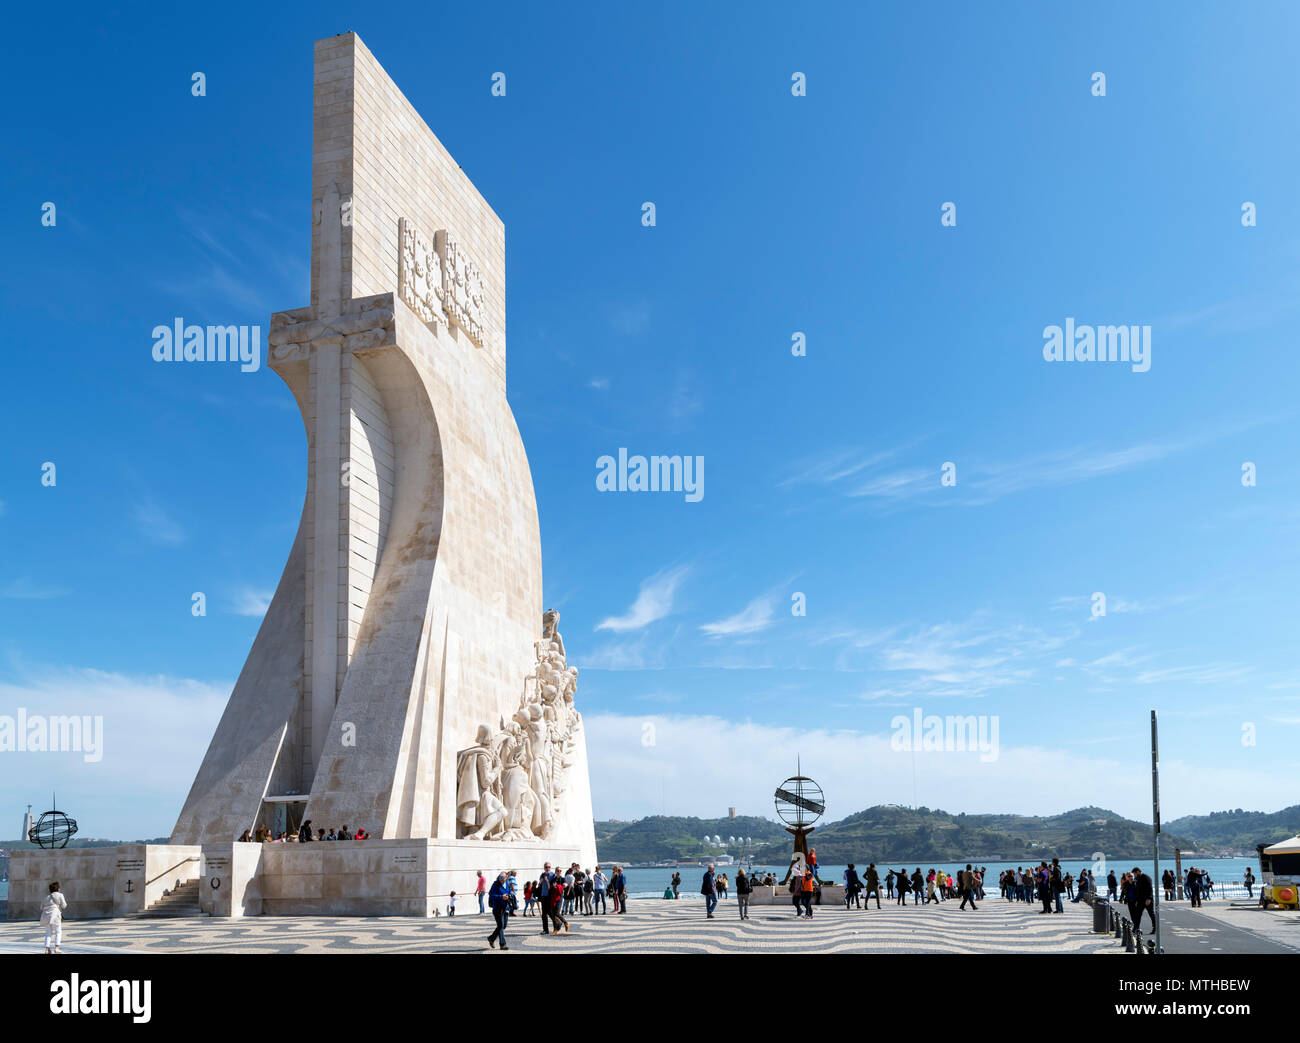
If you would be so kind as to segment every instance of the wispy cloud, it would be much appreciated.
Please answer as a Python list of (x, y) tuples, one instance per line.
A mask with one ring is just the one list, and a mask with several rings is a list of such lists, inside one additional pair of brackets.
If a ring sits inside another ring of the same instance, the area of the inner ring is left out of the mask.
[(134, 519), (137, 525), (151, 541), (163, 545), (176, 546), (184, 542), (186, 537), (183, 528), (151, 497), (147, 497), (134, 505), (133, 511)]
[(67, 590), (57, 586), (45, 584), (39, 584), (25, 577), (20, 577), (0, 586), (0, 598), (20, 600), (45, 600), (58, 598), (68, 594)]
[(1251, 672), (1250, 667), (1229, 663), (1209, 663), (1211, 664), (1188, 665), (1140, 672), (1134, 680), (1137, 684), (1152, 684), (1174, 682), (1201, 685), (1216, 685), (1242, 682)]
[(608, 390), (611, 383), (609, 379), (605, 377), (595, 377), (588, 381), (587, 385), (590, 389), (601, 391)]
[(642, 582), (638, 596), (625, 614), (606, 618), (596, 625), (595, 629), (622, 632), (638, 630), (670, 614), (677, 589), (688, 572), (687, 566), (680, 566), (655, 574)]
[(718, 621), (701, 625), (699, 629), (713, 637), (749, 634), (765, 629), (771, 625), (774, 617), (777, 600), (774, 595), (766, 594), (751, 601), (738, 613)]
[(837, 450), (803, 459), (792, 465), (787, 476), (776, 484), (780, 486), (803, 484), (832, 485), (895, 457), (902, 451), (901, 447), (874, 451), (858, 449)]
[[(1253, 420), (1245, 424), (1228, 425), (1178, 441), (1150, 441), (1108, 450), (1077, 446), (1006, 461), (991, 461), (957, 449), (935, 454), (933, 460), (907, 466), (882, 467), (901, 455), (900, 448), (873, 452), (840, 451), (800, 462), (780, 484), (817, 483), (848, 498), (868, 501), (879, 509), (889, 510), (915, 503), (974, 506), (983, 505), (1029, 490), (1077, 484), (1138, 469), (1269, 420)], [(943, 486), (943, 463), (954, 463), (957, 484)]]
[[(1156, 612), (1195, 601), (1199, 595), (1183, 593), (1138, 599), (1127, 598), (1119, 595), (1107, 595), (1105, 602), (1105, 615), (1138, 614)], [(1093, 595), (1070, 595), (1057, 598), (1050, 607), (1055, 611), (1087, 607), (1089, 622), (1104, 617), (1092, 615), (1091, 608), (1093, 601)]]
[(265, 615), (273, 596), (273, 592), (245, 587), (237, 592), (234, 602), (233, 611), (239, 615), (260, 618)]

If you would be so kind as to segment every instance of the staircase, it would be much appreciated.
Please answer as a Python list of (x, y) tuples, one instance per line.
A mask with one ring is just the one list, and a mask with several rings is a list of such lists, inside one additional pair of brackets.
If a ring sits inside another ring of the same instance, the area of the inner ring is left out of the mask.
[(167, 892), (140, 915), (140, 918), (167, 918), (196, 917), (202, 915), (199, 900), (199, 879), (194, 879), (182, 883)]

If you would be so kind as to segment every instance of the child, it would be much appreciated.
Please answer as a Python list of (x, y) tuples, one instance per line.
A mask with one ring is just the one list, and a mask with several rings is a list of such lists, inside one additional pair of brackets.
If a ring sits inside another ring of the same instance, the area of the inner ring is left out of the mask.
[(449, 896), (448, 909), (448, 916), (454, 916), (456, 903), (456, 892), (452, 891)]

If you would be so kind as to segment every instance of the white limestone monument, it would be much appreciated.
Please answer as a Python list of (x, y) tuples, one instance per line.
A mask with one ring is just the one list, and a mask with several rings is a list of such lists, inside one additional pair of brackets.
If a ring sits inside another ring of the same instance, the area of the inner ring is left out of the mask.
[[(79, 869), (69, 854), (56, 867), (89, 898), (99, 875), (113, 878), (101, 905), (81, 904), (83, 915), (107, 915), (148, 902), (149, 873), (199, 880), (199, 903), (210, 914), (432, 914), (449, 891), (472, 892), (476, 870), (536, 872), (544, 861), (593, 865), (596, 857), (583, 722), (573, 703), (578, 671), (568, 665), (556, 613), (543, 613), (539, 521), (528, 461), (506, 394), (504, 225), (357, 36), (351, 32), (315, 43), (310, 305), (272, 315), (268, 362), (296, 398), (307, 434), (308, 482), (302, 517), (281, 580), (167, 844)], [(235, 842), (245, 831), (290, 829), (308, 819), (314, 828), (366, 829), (371, 841), (273, 845)], [(32, 865), (32, 876), (57, 868)]]
[(318, 41), (315, 62), (311, 305), (272, 316), (269, 362), (296, 397), (307, 430), (309, 475), (302, 521), (282, 579), (174, 830), (173, 843), (225, 842), (274, 817), (267, 801), (296, 796), (315, 827), (364, 827), (377, 838), (544, 840), (595, 857), (583, 727), (572, 703), (577, 671), (567, 666), (554, 624), (544, 626), (538, 513), (527, 459), (505, 392), (504, 225), (355, 34)]

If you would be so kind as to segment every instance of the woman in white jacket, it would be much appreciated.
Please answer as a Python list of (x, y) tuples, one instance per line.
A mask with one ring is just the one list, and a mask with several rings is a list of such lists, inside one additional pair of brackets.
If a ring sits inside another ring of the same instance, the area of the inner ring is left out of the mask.
[(67, 904), (65, 897), (61, 892), (58, 881), (49, 884), (49, 892), (43, 901), (40, 920), (45, 933), (45, 954), (60, 953), (62, 916)]

